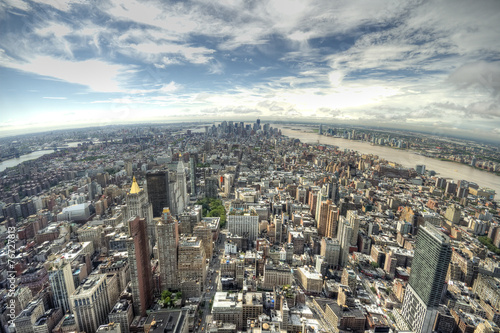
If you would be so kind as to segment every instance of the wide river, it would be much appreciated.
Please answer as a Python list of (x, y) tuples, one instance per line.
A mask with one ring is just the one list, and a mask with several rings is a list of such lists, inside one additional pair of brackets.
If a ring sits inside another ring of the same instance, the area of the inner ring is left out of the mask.
[[(44, 155), (55, 152), (51, 149), (49, 150), (43, 150), (35, 151), (31, 153), (23, 155), (18, 158), (13, 158), (0, 162), (0, 172), (4, 171), (7, 168), (16, 166), (23, 162), (36, 159)], [(76, 147), (83, 142), (70, 142), (65, 144), (65, 146), (59, 147), (57, 148), (61, 148)]]
[(495, 200), (499, 200), (500, 188), (500, 177), (492, 173), (474, 168), (467, 165), (453, 162), (449, 162), (431, 158), (416, 154), (408, 150), (396, 149), (384, 146), (371, 145), (370, 143), (320, 135), (316, 133), (306, 132), (281, 126), (275, 126), (282, 129), (282, 134), (292, 138), (296, 138), (306, 143), (317, 143), (337, 146), (341, 149), (349, 149), (363, 153), (377, 155), (389, 161), (395, 162), (407, 167), (415, 168), (417, 164), (422, 164), (426, 166), (426, 170), (434, 170), (440, 177), (449, 178), (456, 180), (465, 180), (476, 183), (480, 186), (494, 189), (496, 193)]

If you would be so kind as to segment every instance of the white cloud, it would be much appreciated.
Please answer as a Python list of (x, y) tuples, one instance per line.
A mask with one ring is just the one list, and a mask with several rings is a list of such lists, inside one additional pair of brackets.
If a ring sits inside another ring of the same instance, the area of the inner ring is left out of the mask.
[(111, 64), (99, 60), (71, 61), (44, 56), (35, 58), (26, 63), (11, 63), (10, 67), (35, 74), (86, 86), (96, 92), (117, 92), (125, 90), (118, 84), (119, 76), (125, 69), (122, 65)]

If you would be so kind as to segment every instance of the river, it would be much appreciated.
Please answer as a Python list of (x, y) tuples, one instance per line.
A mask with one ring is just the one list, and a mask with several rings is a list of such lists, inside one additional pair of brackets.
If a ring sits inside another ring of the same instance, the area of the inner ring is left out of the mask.
[(389, 161), (398, 163), (405, 167), (415, 168), (417, 164), (422, 164), (426, 166), (426, 170), (434, 170), (438, 176), (445, 178), (450, 178), (456, 180), (465, 180), (476, 183), (481, 187), (492, 188), (496, 193), (495, 200), (498, 200), (498, 194), (500, 194), (500, 177), (492, 173), (474, 168), (468, 165), (452, 162), (443, 161), (416, 154), (408, 150), (396, 149), (385, 146), (370, 145), (370, 143), (326, 136), (300, 130), (293, 129), (278, 125), (274, 126), (281, 129), (283, 135), (301, 140), (301, 142), (310, 143), (317, 143), (337, 146), (341, 149), (349, 149), (363, 153), (377, 155)]
[(54, 152), (54, 150), (40, 150), (24, 155), (23, 155), (18, 158), (13, 158), (0, 162), (0, 172), (1, 172), (10, 167), (13, 167), (18, 165), (23, 162), (36, 159), (44, 155)]
[[(53, 151), (55, 150), (52, 149), (48, 150), (41, 150), (37, 151), (27, 154), (23, 155), (18, 158), (13, 158), (0, 162), (0, 172), (1, 172), (10, 167), (13, 167), (18, 165), (22, 163), (23, 162), (36, 159), (44, 155), (55, 152)], [(70, 143), (66, 143), (62, 146), (56, 148), (61, 149), (75, 147), (76, 147), (83, 142), (68, 142)]]

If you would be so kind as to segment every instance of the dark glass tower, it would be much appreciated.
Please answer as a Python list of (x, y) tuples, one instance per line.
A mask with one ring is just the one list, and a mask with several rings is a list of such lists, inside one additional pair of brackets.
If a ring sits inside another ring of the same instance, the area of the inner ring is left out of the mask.
[(409, 284), (404, 297), (402, 313), (403, 317), (415, 332), (428, 332), (432, 331), (432, 325), (434, 321), (444, 288), (447, 271), (451, 257), (452, 250), (449, 238), (428, 222), (425, 226), (420, 228), (418, 232), (414, 256), (412, 263)]
[(168, 171), (160, 170), (155, 170), (146, 174), (148, 196), (149, 200), (152, 204), (153, 212), (153, 217), (162, 217), (162, 212), (164, 207), (169, 207), (169, 188)]

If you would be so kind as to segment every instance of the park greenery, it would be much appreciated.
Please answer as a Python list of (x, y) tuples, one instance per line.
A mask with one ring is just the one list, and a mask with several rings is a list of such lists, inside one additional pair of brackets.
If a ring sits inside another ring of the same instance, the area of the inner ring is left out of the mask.
[(478, 239), (480, 242), (488, 248), (488, 250), (498, 255), (500, 255), (500, 249), (494, 245), (492, 241), (489, 237), (485, 236), (479, 236)]
[(226, 211), (224, 205), (220, 199), (210, 198), (203, 198), (195, 203), (203, 207), (203, 216), (208, 217), (220, 217), (220, 228), (224, 227), (226, 223)]
[(164, 306), (166, 307), (170, 307), (174, 306), (177, 301), (181, 299), (182, 299), (182, 292), (179, 291), (175, 293), (172, 292), (167, 289), (168, 290), (164, 290), (161, 295), (161, 302), (162, 300)]

